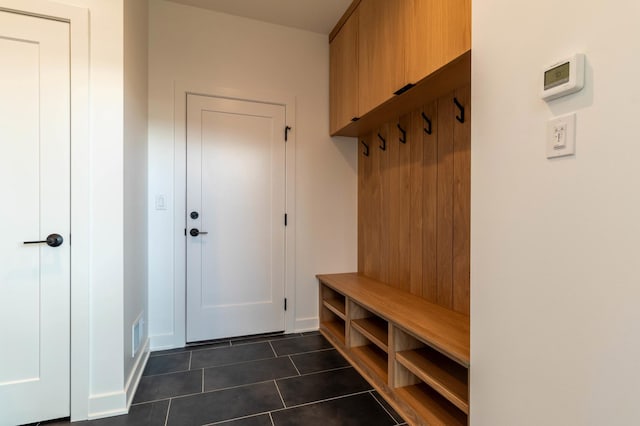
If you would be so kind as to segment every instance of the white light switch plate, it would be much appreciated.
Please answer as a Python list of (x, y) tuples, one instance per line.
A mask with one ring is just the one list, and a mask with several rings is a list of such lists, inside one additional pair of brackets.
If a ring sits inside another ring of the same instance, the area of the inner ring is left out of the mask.
[(547, 158), (551, 158), (571, 155), (575, 154), (576, 117), (576, 113), (572, 113), (564, 116), (558, 117), (548, 121), (547, 126), (547, 133), (546, 154)]

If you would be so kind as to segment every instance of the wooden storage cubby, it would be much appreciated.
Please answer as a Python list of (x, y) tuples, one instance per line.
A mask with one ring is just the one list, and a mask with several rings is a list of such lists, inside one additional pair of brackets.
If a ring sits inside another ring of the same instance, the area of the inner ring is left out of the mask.
[(326, 330), (343, 344), (345, 344), (346, 334), (346, 300), (345, 296), (327, 286), (321, 286), (320, 309), (320, 326)]
[(321, 315), (320, 330), (345, 357), (398, 412), (412, 425), (442, 424), (447, 425), (468, 425), (469, 321), (468, 316), (439, 306), (399, 289), (361, 275), (349, 274), (319, 275)]

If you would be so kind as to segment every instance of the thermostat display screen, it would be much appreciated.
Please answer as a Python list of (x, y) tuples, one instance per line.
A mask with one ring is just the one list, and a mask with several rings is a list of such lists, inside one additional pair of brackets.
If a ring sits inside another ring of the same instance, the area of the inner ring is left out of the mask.
[(570, 76), (570, 62), (566, 62), (545, 72), (544, 75), (544, 89), (546, 90), (560, 85), (569, 82)]

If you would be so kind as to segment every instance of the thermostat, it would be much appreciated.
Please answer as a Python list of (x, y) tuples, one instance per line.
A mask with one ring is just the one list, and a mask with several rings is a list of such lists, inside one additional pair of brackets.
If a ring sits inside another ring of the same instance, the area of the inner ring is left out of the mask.
[(548, 101), (580, 91), (584, 86), (584, 65), (585, 59), (584, 54), (576, 54), (571, 57), (556, 63), (546, 68), (543, 75), (543, 84), (542, 99)]

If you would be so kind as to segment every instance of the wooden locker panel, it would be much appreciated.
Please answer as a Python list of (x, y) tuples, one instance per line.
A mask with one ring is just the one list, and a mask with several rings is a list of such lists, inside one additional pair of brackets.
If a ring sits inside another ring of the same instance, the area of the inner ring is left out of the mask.
[(456, 90), (455, 95), (458, 100), (465, 108), (465, 119), (463, 124), (456, 120), (454, 124), (454, 183), (453, 236), (453, 310), (469, 315), (470, 311), (470, 204), (471, 132), (471, 125), (470, 120), (471, 114), (470, 85)]
[(330, 133), (334, 134), (339, 130), (351, 123), (351, 119), (358, 116), (358, 22), (359, 10), (356, 9), (347, 20), (330, 44)]
[[(389, 146), (389, 124), (387, 123), (380, 127), (376, 136), (376, 141), (378, 157), (378, 162), (380, 174), (379, 179), (379, 221), (378, 225), (379, 233), (379, 280), (385, 282), (390, 282), (389, 275), (389, 266), (390, 236), (389, 228), (391, 209), (390, 201), (391, 197), (391, 182), (389, 170), (390, 162), (390, 158), (388, 154)], [(382, 137), (387, 142), (383, 142), (378, 135)], [(385, 149), (380, 148), (384, 146)]]
[(369, 156), (363, 158), (364, 189), (362, 187), (363, 197), (363, 223), (364, 233), (362, 237), (365, 252), (363, 254), (364, 274), (376, 279), (379, 275), (378, 269), (379, 259), (379, 200), (377, 195), (380, 191), (379, 166), (379, 154), (376, 148), (376, 144), (372, 134), (368, 134), (361, 138), (369, 145)]
[(437, 102), (424, 106), (424, 113), (432, 121), (431, 134), (423, 133), (423, 223), (423, 283), (422, 294), (425, 299), (434, 303), (438, 303), (438, 274), (438, 258), (437, 254), (438, 246), (437, 242), (438, 230), (438, 135), (439, 131)]
[(362, 0), (359, 6), (358, 53), (359, 86), (358, 90), (359, 108), (360, 117), (392, 97), (394, 92), (405, 85), (404, 64), (404, 32), (401, 27), (405, 25), (403, 9), (406, 0)]
[(365, 255), (367, 248), (365, 245), (364, 236), (368, 231), (366, 224), (368, 217), (365, 206), (367, 201), (365, 188), (367, 183), (365, 173), (365, 167), (368, 159), (365, 155), (366, 149), (362, 142), (367, 143), (363, 138), (358, 138), (358, 181), (357, 202), (358, 222), (357, 261), (358, 263), (357, 267), (358, 272), (365, 272)]
[(437, 172), (437, 296), (437, 303), (449, 309), (453, 309), (453, 194), (454, 172), (454, 145), (453, 141), (455, 116), (456, 112), (453, 101), (454, 94), (453, 92), (438, 99), (438, 130), (437, 157), (438, 161)]
[[(411, 229), (411, 216), (410, 169), (410, 149), (409, 142), (411, 122), (411, 114), (407, 114), (399, 118), (399, 122), (395, 126), (397, 134), (398, 161), (396, 191), (398, 195), (398, 212), (399, 232), (397, 236), (399, 257), (398, 257), (399, 286), (407, 291), (410, 291), (411, 265), (411, 257), (410, 253), (411, 243), (410, 233)], [(399, 140), (402, 138), (406, 141), (403, 143)], [(400, 128), (405, 131), (403, 133)]]
[(410, 189), (409, 193), (410, 199), (410, 223), (409, 230), (410, 242), (409, 246), (410, 266), (410, 292), (421, 297), (423, 294), (423, 204), (423, 136), (424, 128), (423, 127), (422, 108), (411, 113), (407, 144), (410, 152), (409, 165), (409, 169)]
[(381, 261), (388, 263), (389, 273), (389, 283), (395, 286), (402, 286), (400, 281), (401, 277), (400, 268), (400, 241), (402, 208), (400, 205), (400, 178), (399, 173), (400, 161), (399, 157), (400, 145), (398, 138), (398, 132), (395, 124), (392, 123), (387, 125), (387, 146), (386, 155), (388, 159), (388, 167), (386, 171), (389, 191), (387, 200), (389, 216), (388, 226), (385, 228), (388, 235), (388, 258)]

